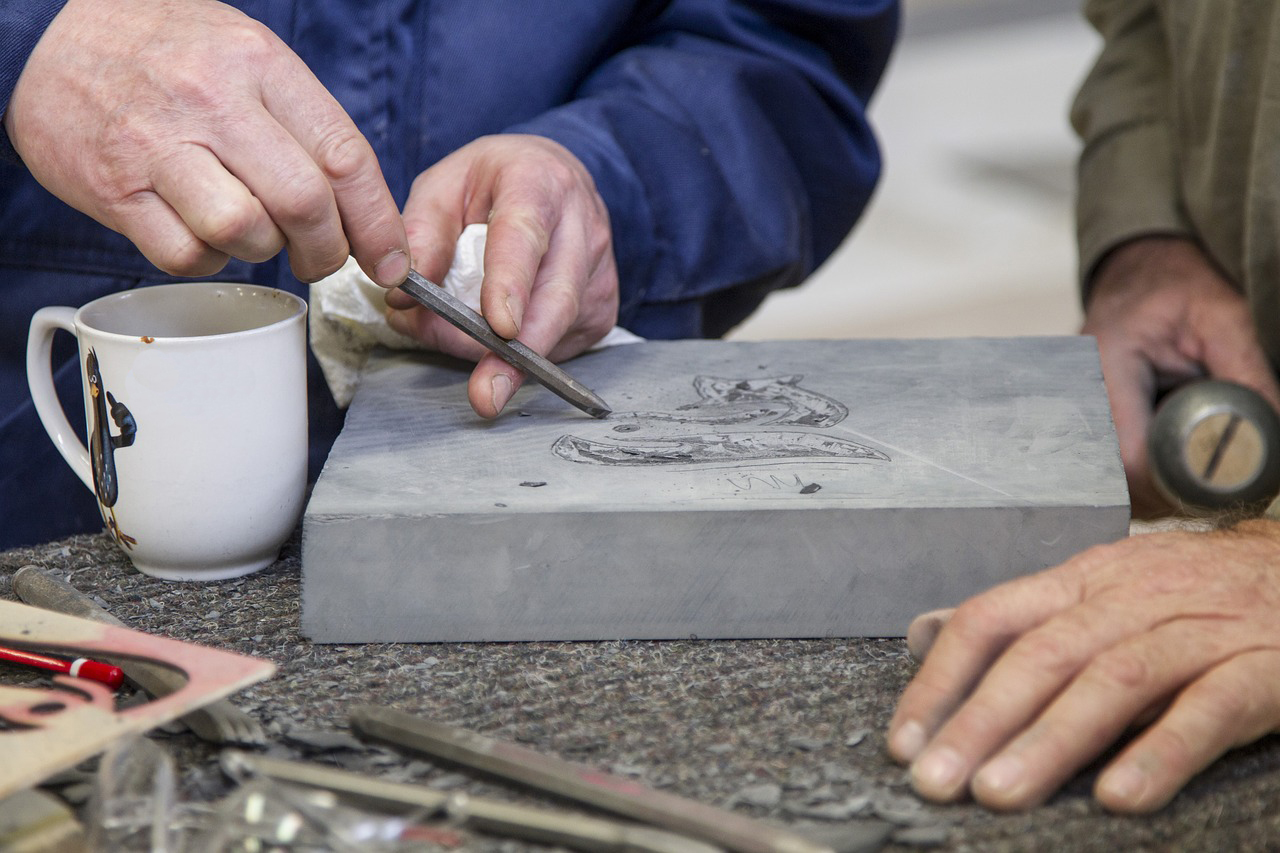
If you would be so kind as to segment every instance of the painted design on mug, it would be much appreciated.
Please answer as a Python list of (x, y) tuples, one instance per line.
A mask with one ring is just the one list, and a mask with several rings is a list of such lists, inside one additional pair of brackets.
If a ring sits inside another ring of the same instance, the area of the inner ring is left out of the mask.
[[(86, 361), (86, 377), (91, 399), (92, 419), (89, 440), (89, 446), (95, 491), (103, 518), (111, 534), (122, 547), (129, 549), (138, 541), (119, 529), (113, 507), (117, 501), (119, 488), (115, 463), (115, 451), (133, 445), (137, 431), (136, 420), (125, 404), (117, 400), (104, 386), (95, 350), (90, 349)], [(118, 435), (111, 435), (111, 422), (120, 430)]]

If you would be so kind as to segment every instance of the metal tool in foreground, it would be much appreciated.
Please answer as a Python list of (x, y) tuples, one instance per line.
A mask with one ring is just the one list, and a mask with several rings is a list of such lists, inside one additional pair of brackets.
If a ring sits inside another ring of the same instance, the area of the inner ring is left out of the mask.
[[(122, 622), (71, 585), (42, 571), (33, 564), (18, 569), (13, 578), (14, 593), (24, 602), (36, 607), (119, 627), (126, 627)], [(185, 715), (181, 719), (199, 738), (215, 743), (234, 743), (250, 745), (265, 745), (265, 735), (260, 722), (221, 698)], [(165, 666), (131, 659), (121, 659), (114, 661), (123, 671), (126, 678), (153, 697), (165, 696), (182, 688), (187, 683), (184, 675)]]
[(604, 418), (613, 411), (604, 400), (547, 359), (534, 352), (518, 340), (506, 340), (495, 333), (484, 318), (446, 290), (428, 281), (415, 271), (410, 270), (408, 278), (399, 288), (420, 303), (481, 343), (505, 361), (534, 379), (554, 393), (594, 418)]
[(604, 810), (707, 841), (741, 853), (831, 853), (831, 848), (796, 834), (735, 813), (664, 792), (652, 790), (636, 782), (455, 727), (428, 721), (397, 710), (365, 705), (352, 712), (350, 725), (362, 735), (481, 771)]
[(587, 816), (472, 797), (463, 793), (438, 791), (422, 785), (388, 782), (352, 772), (224, 749), (219, 758), (224, 769), (232, 778), (258, 777), (328, 791), (353, 805), (396, 813), (412, 810), (443, 813), (450, 819), (484, 832), (596, 853), (715, 853), (719, 848), (674, 833)]
[(1280, 491), (1280, 415), (1256, 392), (1238, 384), (1221, 380), (1197, 380), (1170, 393), (1159, 405), (1150, 426), (1148, 436), (1148, 453), (1154, 482), (1173, 504), (1215, 510), (1254, 505), (1275, 497)]

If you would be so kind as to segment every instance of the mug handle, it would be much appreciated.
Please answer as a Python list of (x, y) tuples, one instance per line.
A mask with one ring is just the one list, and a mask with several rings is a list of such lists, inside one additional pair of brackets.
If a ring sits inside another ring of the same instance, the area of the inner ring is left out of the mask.
[(32, 318), (27, 345), (27, 372), (28, 384), (35, 408), (50, 438), (73, 471), (90, 490), (94, 490), (89, 452), (80, 440), (69, 422), (59, 401), (54, 385), (51, 363), (53, 337), (59, 329), (75, 334), (74, 317), (77, 309), (61, 306), (40, 308)]

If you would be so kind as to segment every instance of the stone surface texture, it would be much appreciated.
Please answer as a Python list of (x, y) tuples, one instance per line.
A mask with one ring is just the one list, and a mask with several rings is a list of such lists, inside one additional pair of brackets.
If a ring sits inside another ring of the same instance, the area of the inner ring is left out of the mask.
[(302, 629), (321, 642), (900, 636), (913, 613), (954, 602), (1007, 578), (1057, 563), (1086, 546), (1123, 537), (1128, 523), (1127, 495), (1095, 348), (1087, 337), (1044, 338), (745, 342), (700, 341), (650, 342), (607, 349), (572, 360), (566, 368), (615, 408), (610, 418), (595, 422), (532, 382), (521, 389), (501, 418), (486, 422), (470, 411), (465, 392), (469, 366), (420, 355), (387, 354), (373, 359), (305, 513)]

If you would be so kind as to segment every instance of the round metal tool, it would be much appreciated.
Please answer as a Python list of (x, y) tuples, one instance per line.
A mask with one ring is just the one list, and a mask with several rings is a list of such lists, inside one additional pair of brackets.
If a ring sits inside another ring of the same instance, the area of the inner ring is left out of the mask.
[(1222, 380), (1199, 380), (1182, 387), (1168, 395), (1159, 406), (1152, 421), (1148, 437), (1148, 453), (1155, 483), (1173, 503), (1209, 509), (1220, 509), (1257, 503), (1275, 497), (1280, 490), (1280, 416), (1259, 394), (1243, 386)]

